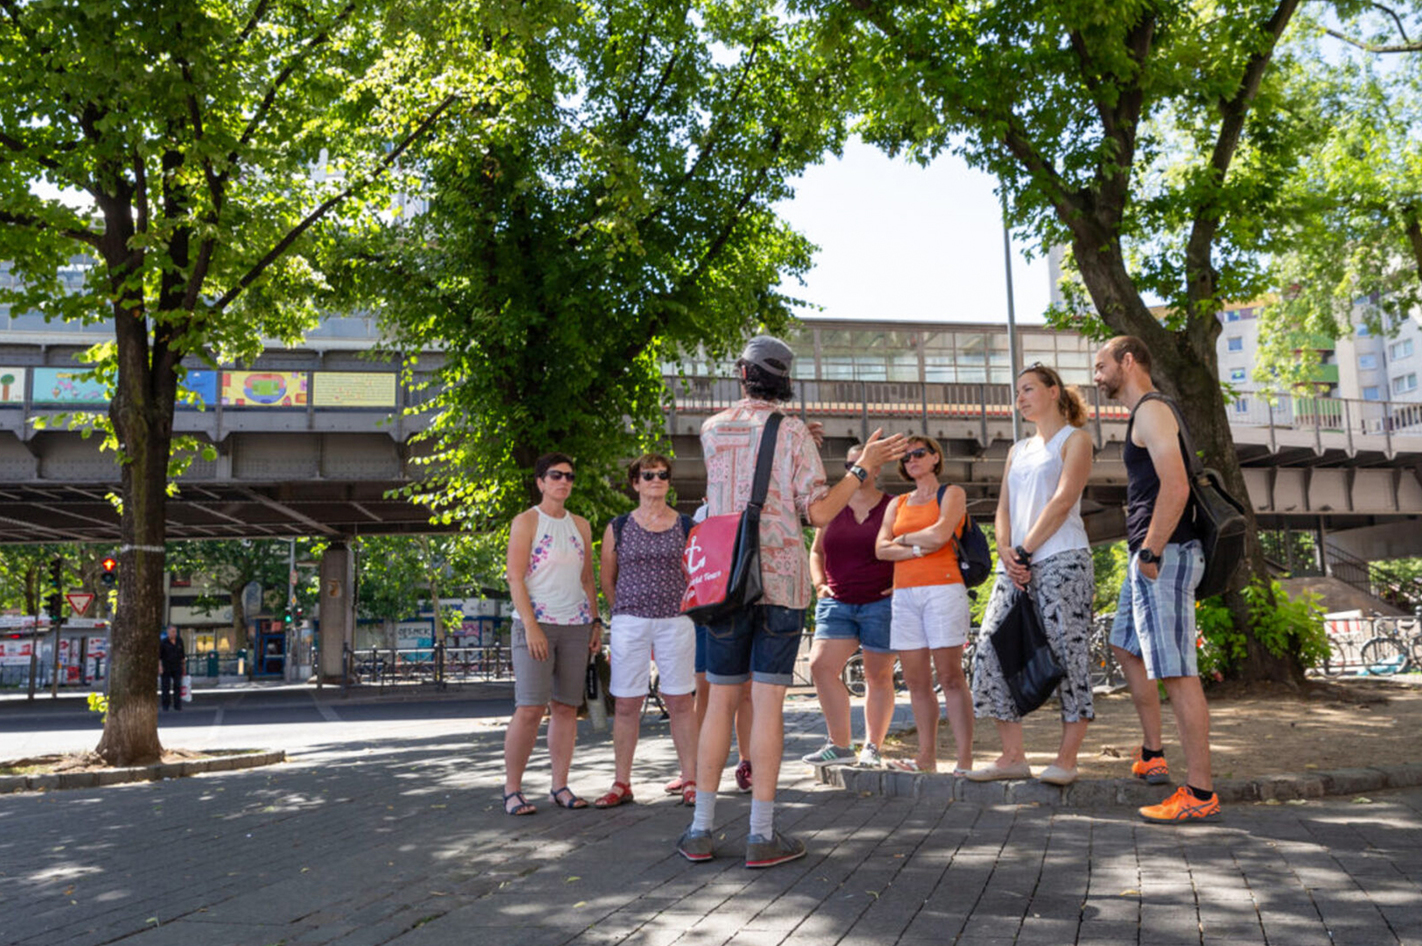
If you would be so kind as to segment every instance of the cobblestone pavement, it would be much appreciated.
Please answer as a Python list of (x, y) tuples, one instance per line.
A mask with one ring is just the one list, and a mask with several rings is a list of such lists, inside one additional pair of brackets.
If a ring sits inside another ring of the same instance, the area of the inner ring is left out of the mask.
[[(672, 851), (690, 813), (659, 791), (672, 769), (667, 730), (646, 718), (633, 804), (607, 812), (558, 810), (547, 802), (547, 757), (539, 746), (525, 785), (540, 811), (527, 819), (506, 817), (500, 806), (502, 728), (472, 714), (462, 731), (385, 737), (374, 727), (364, 741), (333, 742), (312, 724), (308, 750), (279, 767), (109, 788), (0, 797), (0, 943), (86, 945), (122, 940), (142, 946), (262, 946), (268, 944), (539, 946), (878, 946), (1036, 944), (1422, 944), (1422, 789), (1277, 806), (1231, 805), (1219, 823), (1176, 828), (1145, 824), (1124, 808), (1084, 810), (932, 803), (847, 793), (817, 785), (798, 762), (785, 765), (776, 826), (808, 841), (808, 858), (762, 872), (743, 869), (749, 796), (722, 796), (716, 860), (691, 865)], [(574, 769), (574, 789), (592, 798), (611, 782), (611, 739), (584, 729)], [(821, 737), (817, 717), (804, 705), (790, 713), (787, 757), (809, 751)]]

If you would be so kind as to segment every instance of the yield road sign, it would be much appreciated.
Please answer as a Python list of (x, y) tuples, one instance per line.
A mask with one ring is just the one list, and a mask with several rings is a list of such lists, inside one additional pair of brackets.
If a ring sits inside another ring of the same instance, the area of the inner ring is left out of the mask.
[(66, 599), (77, 616), (83, 616), (87, 611), (95, 598), (95, 594), (90, 592), (72, 592), (66, 594)]

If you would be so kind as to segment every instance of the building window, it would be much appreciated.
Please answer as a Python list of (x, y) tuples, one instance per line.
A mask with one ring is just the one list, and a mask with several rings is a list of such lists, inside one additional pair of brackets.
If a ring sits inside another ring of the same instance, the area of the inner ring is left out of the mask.
[(1362, 393), (1364, 400), (1373, 401), (1381, 400), (1380, 393), (1380, 388), (1377, 386), (1367, 386), (1362, 389)]
[(1413, 354), (1413, 339), (1404, 339), (1393, 343), (1389, 347), (1389, 354), (1392, 360), (1400, 360), (1409, 357)]
[(1225, 321), (1230, 322), (1235, 322), (1239, 321), (1241, 317), (1240, 310), (1234, 309), (1236, 310), (1227, 310), (1225, 313)]
[(1242, 336), (1234, 336), (1227, 338), (1227, 350), (1231, 352), (1239, 352), (1243, 351), (1243, 340)]
[(1365, 355), (1360, 355), (1358, 359), (1358, 367), (1363, 370), (1373, 370), (1377, 368), (1377, 360), (1376, 355), (1370, 354)]
[(1247, 398), (1241, 398), (1234, 403), (1234, 412), (1237, 414), (1246, 414), (1249, 410), (1249, 402)]
[(1369, 337), (1371, 334), (1369, 326), (1365, 323), (1356, 325), (1356, 335), (1359, 337)]
[(1246, 369), (1242, 368), (1235, 368), (1230, 370), (1230, 382), (1241, 382), (1246, 380)]
[(1392, 379), (1392, 390), (1394, 394), (1400, 394), (1416, 390), (1418, 382), (1416, 373), (1410, 373), (1404, 376), (1400, 376)]

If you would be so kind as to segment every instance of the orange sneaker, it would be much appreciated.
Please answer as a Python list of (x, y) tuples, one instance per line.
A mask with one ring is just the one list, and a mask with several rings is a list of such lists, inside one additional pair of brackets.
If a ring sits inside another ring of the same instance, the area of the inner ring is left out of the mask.
[(1201, 801), (1194, 796), (1187, 787), (1182, 786), (1161, 804), (1141, 807), (1138, 813), (1147, 821), (1163, 823), (1173, 823), (1213, 819), (1221, 814), (1221, 806), (1217, 792), (1209, 801)]
[(1152, 785), (1167, 784), (1170, 780), (1167, 761), (1163, 756), (1149, 760), (1143, 760), (1142, 750), (1138, 748), (1134, 757), (1131, 771), (1134, 776)]

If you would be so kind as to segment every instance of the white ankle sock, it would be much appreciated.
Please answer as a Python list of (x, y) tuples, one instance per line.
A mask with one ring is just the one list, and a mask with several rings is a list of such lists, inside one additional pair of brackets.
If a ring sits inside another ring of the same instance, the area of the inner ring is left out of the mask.
[(770, 838), (773, 832), (774, 801), (763, 801), (756, 799), (752, 799), (751, 805), (749, 835)]
[(692, 825), (692, 830), (700, 830), (711, 831), (714, 825), (716, 798), (716, 792), (699, 790), (696, 794)]

